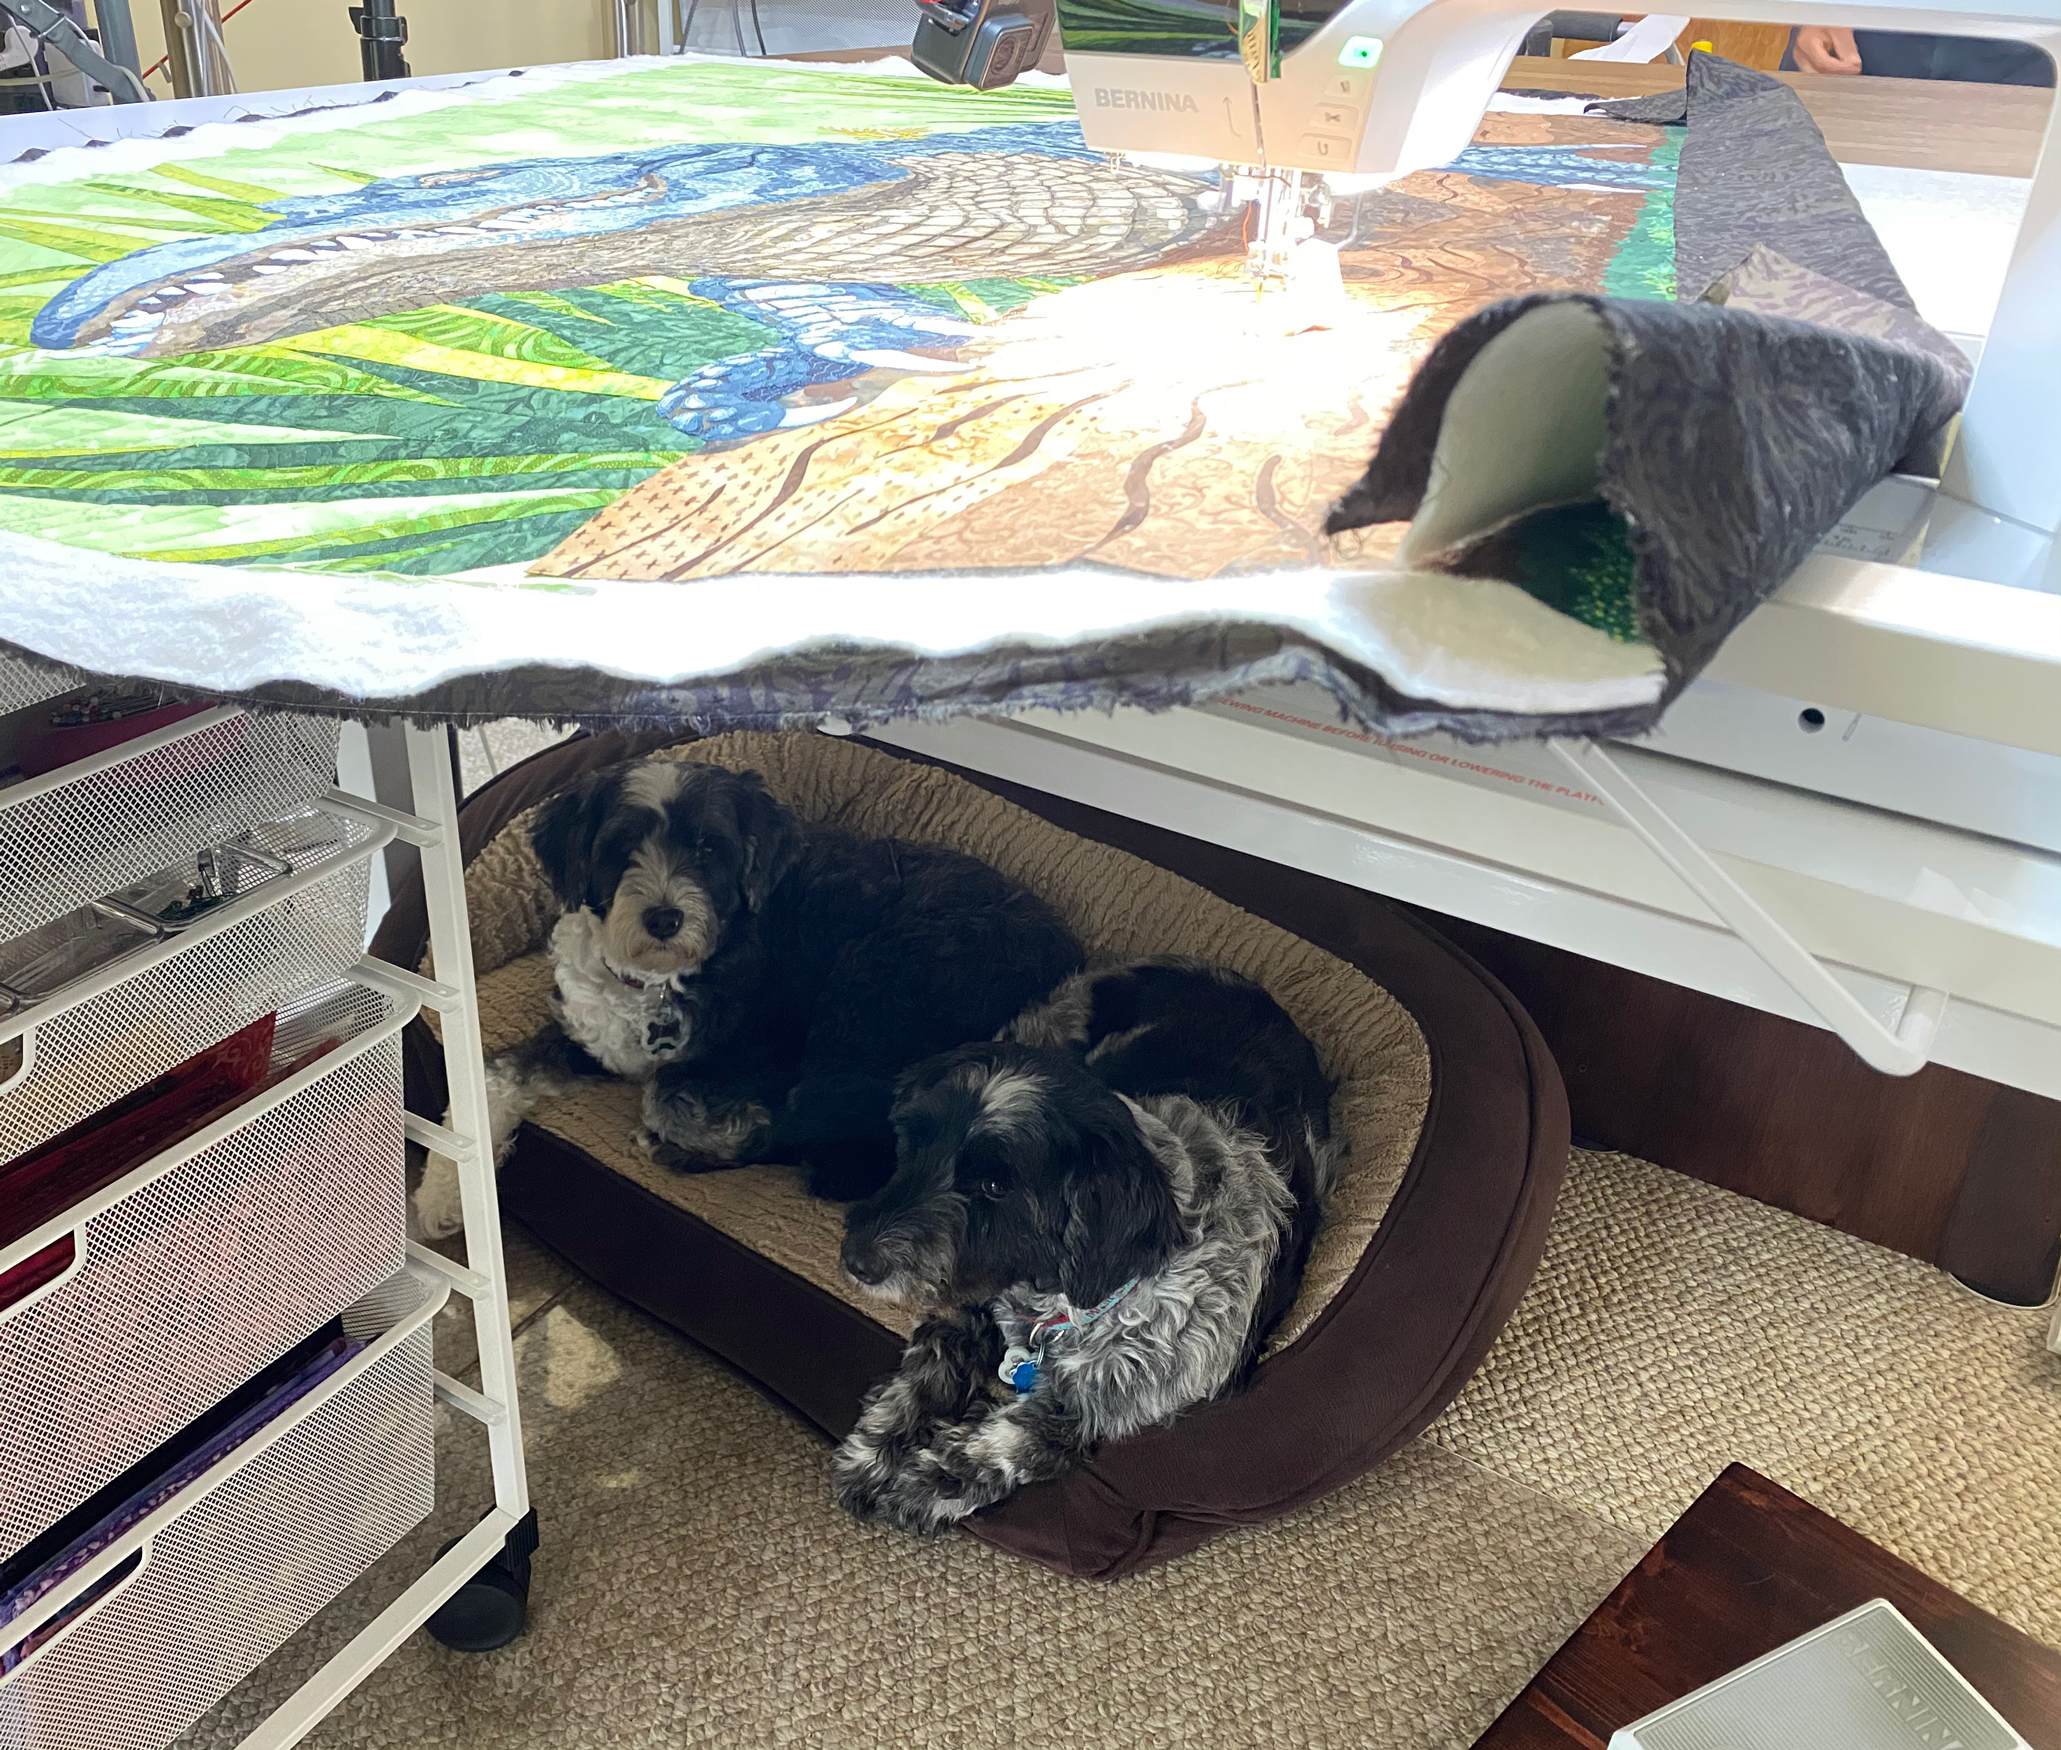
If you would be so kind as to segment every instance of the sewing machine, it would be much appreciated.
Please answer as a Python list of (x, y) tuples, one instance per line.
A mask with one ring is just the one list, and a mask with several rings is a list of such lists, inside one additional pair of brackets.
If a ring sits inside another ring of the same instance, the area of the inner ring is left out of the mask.
[[(1942, 483), (1892, 478), (1871, 491), (1777, 597), (1750, 618), (1652, 736), (1633, 746), (1528, 745), (1474, 751), (1435, 737), (1399, 744), (1346, 731), (1322, 695), (1281, 688), (1166, 716), (1052, 717), (887, 731), (899, 744), (1834, 1030), (1876, 1068), (1906, 1075), (1930, 1060), (2061, 1098), (2061, 417), (2061, 162), (2051, 125), (1987, 333), (1964, 341), (1980, 358), (1959, 441)], [(1449, 162), (1469, 143), (1538, 7), (1490, 0), (998, 0), (925, 0), (911, 55), (933, 78), (994, 86), (1035, 63), (1057, 29), (1087, 143), (1114, 152), (1186, 155), (1227, 165), (1255, 214), (1248, 270), (1263, 281), (1287, 271), (1341, 177), (1385, 178)], [(2012, 37), (2061, 50), (2058, 0), (2003, 0), (1964, 7), (1718, 1), (1710, 16)], [(1951, 194), (1935, 194), (1937, 231), (1921, 248), (1950, 251), (1961, 219)]]
[[(935, 79), (992, 88), (1035, 65), (1057, 28), (1087, 144), (1113, 152), (1187, 155), (1221, 162), (1253, 178), (1257, 219), (1251, 266), (1263, 278), (1283, 271), (1295, 242), (1311, 234), (1331, 175), (1394, 176), (1451, 162), (1465, 148), (1539, 10), (1518, 0), (1108, 0), (923, 0), (911, 58)], [(2035, 176), (2023, 226), (1945, 488), (1957, 498), (2049, 542), (2061, 517), (2061, 315), (2061, 156), (2047, 151)], [(1905, 0), (1820, 5), (1811, 0), (1716, 0), (1708, 16), (2012, 37), (2061, 52), (2061, 4), (2054, 0), (1998, 0), (1946, 7)], [(1980, 574), (2047, 558), (2005, 530)]]

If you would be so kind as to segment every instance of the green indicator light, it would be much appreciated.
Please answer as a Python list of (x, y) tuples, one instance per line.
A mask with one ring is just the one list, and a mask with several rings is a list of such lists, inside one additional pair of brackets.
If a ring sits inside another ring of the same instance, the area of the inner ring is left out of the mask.
[(1371, 67), (1377, 64), (1383, 51), (1383, 40), (1376, 37), (1360, 35), (1349, 38), (1342, 47), (1338, 56), (1338, 64), (1347, 67)]

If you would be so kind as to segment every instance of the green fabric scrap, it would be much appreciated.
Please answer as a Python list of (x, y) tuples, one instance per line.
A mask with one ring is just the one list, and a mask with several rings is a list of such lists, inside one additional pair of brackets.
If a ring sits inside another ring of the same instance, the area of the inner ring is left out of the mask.
[(1599, 499), (1532, 512), (1475, 549), (1455, 568), (1470, 574), (1503, 577), (1554, 609), (1624, 644), (1641, 638), (1632, 591), (1636, 562), (1627, 521)]
[(247, 182), (227, 179), (202, 173), (188, 165), (169, 163), (153, 167), (152, 174), (236, 200), (256, 204), (282, 199), (281, 191)]
[(1675, 181), (1685, 130), (1666, 128), (1649, 161), (1667, 172), (1664, 185), (1650, 190), (1634, 225), (1604, 273), (1602, 289), (1607, 295), (1668, 301), (1676, 297), (1674, 212)]

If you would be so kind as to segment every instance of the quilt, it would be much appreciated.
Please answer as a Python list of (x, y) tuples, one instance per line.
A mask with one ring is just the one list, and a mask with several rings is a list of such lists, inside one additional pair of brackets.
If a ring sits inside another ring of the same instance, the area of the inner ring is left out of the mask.
[(1247, 215), (1213, 165), (1109, 159), (1086, 148), (1063, 82), (1026, 82), (996, 94), (946, 90), (901, 69), (838, 69), (690, 59), (555, 69), (293, 116), (172, 132), (0, 166), (0, 635), (29, 655), (270, 702), (736, 727), (1055, 704), (1178, 703), (1270, 679), (1317, 679), (1359, 724), (1511, 732), (1548, 713), (1651, 714), (1672, 678), (1635, 587), (1634, 518), (1554, 534), (1547, 583), (1395, 566), (1414, 508), (1340, 517), (1417, 366), (1481, 306), (1548, 293), (1665, 305), (1676, 298), (1677, 167), (1692, 130), (1538, 103), (1493, 112), (1453, 166), (1335, 193), (1327, 227), (1342, 284), (1318, 312), (1256, 294), (1242, 274)]

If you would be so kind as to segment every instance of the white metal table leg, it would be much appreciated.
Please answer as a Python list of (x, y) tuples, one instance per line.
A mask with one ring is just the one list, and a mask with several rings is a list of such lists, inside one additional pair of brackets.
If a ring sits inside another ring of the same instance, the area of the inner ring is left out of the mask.
[(453, 777), (444, 730), (412, 728), (408, 732), (408, 758), (416, 811), (443, 828), (436, 842), (421, 848), (422, 870), (435, 978), (458, 993), (461, 1000), (442, 1014), (442, 1040), (449, 1092), (450, 1126), (468, 1145), (458, 1158), (468, 1267), (489, 1283), (490, 1292), (473, 1300), (483, 1394), (507, 1410), (505, 1421), (489, 1427), (497, 1506), (521, 1516), (529, 1507), (521, 1444), (510, 1316), (489, 1129), (483, 1053)]

